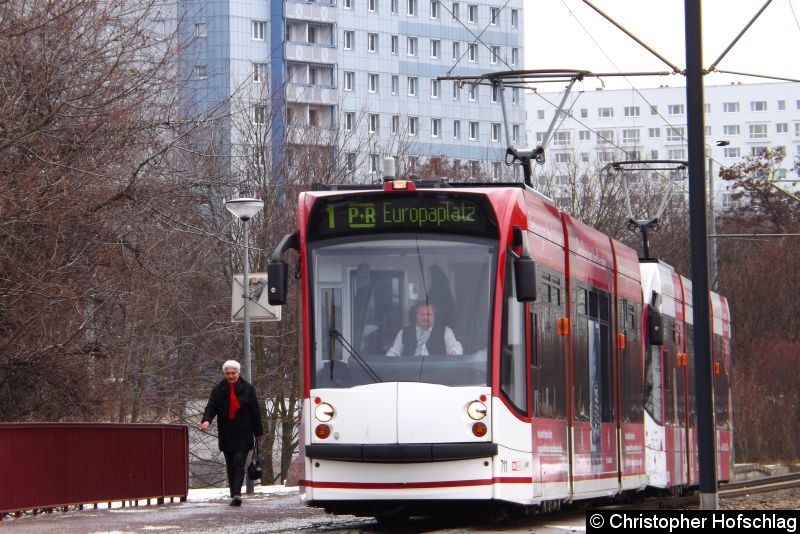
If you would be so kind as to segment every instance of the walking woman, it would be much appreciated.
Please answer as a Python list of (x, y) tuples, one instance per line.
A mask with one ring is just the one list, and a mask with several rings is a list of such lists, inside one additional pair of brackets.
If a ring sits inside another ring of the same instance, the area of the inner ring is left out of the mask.
[(260, 406), (253, 386), (240, 377), (240, 365), (237, 361), (229, 360), (224, 363), (222, 368), (225, 378), (214, 387), (204, 411), (200, 430), (206, 434), (211, 422), (217, 417), (219, 448), (224, 454), (232, 506), (242, 506), (241, 490), (244, 479), (246, 459), (254, 444), (254, 438), (263, 435)]

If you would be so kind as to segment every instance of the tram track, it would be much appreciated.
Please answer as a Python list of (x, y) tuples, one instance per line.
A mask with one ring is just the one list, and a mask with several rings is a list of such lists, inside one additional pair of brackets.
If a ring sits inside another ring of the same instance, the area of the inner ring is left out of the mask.
[[(800, 487), (800, 473), (781, 475), (760, 478), (745, 481), (722, 484), (718, 491), (718, 496), (722, 500), (758, 493), (765, 493)], [(699, 495), (695, 489), (692, 495), (655, 497), (636, 502), (597, 507), (599, 509), (632, 510), (637, 509), (641, 510), (662, 509), (678, 509), (699, 506)]]

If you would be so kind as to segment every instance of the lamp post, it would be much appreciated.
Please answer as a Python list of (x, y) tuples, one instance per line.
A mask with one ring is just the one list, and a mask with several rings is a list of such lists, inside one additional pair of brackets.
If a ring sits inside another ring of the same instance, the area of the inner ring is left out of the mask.
[[(709, 257), (709, 267), (710, 289), (717, 292), (718, 286), (717, 249), (716, 242), (715, 211), (714, 207), (715, 197), (713, 166), (713, 154), (709, 154), (708, 161), (708, 201), (709, 207), (707, 216)], [(720, 147), (729, 146), (730, 140), (717, 140), (716, 146)]]
[[(237, 198), (225, 202), (225, 208), (242, 221), (243, 227), (243, 319), (244, 326), (243, 349), (243, 376), (245, 380), (252, 383), (251, 374), (249, 307), (250, 296), (249, 289), (249, 250), (248, 221), (263, 209), (263, 201), (255, 198)], [(246, 490), (248, 494), (253, 493), (255, 484), (246, 476)]]

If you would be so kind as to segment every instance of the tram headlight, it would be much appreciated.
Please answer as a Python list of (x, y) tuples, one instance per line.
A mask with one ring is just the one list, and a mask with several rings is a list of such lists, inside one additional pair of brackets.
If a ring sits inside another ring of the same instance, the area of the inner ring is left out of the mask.
[(324, 402), (320, 402), (322, 403), (317, 404), (314, 410), (314, 414), (316, 419), (321, 422), (329, 422), (333, 417), (335, 413), (333, 406)]
[(486, 417), (487, 411), (486, 405), (480, 401), (471, 401), (467, 407), (467, 413), (471, 419), (476, 420), (480, 420)]

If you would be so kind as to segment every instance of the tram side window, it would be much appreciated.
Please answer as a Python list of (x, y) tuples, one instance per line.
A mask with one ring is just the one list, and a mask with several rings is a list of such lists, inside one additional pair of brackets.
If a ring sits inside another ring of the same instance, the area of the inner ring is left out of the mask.
[(677, 424), (677, 398), (678, 394), (676, 382), (677, 378), (676, 363), (677, 361), (675, 341), (676, 337), (675, 332), (675, 319), (664, 314), (664, 331), (670, 335), (664, 335), (663, 354), (664, 382), (663, 381), (664, 395), (664, 416), (666, 424)]
[(695, 364), (694, 335), (694, 329), (692, 324), (686, 323), (686, 340), (688, 360), (687, 367), (688, 365), (688, 410), (690, 426), (694, 428), (697, 424), (696, 419), (696, 402), (695, 379)]
[(540, 266), (539, 271), (538, 293), (540, 297), (531, 308), (531, 341), (532, 345), (531, 372), (533, 399), (533, 413), (536, 418), (566, 418), (566, 390), (564, 337), (559, 335), (557, 327), (558, 320), (565, 316), (563, 297), (563, 276)]
[(575, 417), (580, 420), (598, 422), (611, 422), (615, 420), (614, 407), (614, 381), (611, 346), (610, 301), (608, 293), (598, 289), (577, 286), (575, 295), (576, 301), (576, 319), (573, 334), (573, 350), (575, 397), (576, 406)]
[(715, 417), (715, 423), (718, 428), (729, 428), (729, 409), (728, 398), (730, 390), (730, 378), (727, 374), (727, 370), (723, 350), (723, 341), (722, 336), (718, 334), (713, 334), (713, 360), (715, 367), (719, 365), (719, 373), (712, 369), (714, 373), (714, 395)]
[(525, 341), (526, 336), (524, 319), (525, 305), (517, 301), (512, 270), (512, 254), (509, 253), (506, 269), (502, 328), (501, 351), (501, 390), (509, 401), (523, 414), (527, 414), (527, 389)]

